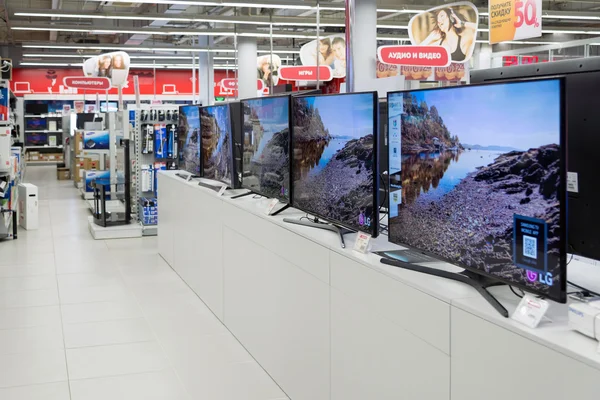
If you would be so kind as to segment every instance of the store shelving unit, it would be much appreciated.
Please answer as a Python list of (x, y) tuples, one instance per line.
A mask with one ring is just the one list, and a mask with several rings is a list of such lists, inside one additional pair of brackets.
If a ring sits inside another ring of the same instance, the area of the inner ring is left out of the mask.
[(133, 119), (129, 121), (131, 131), (131, 138), (135, 145), (132, 175), (132, 212), (138, 219), (142, 226), (144, 236), (150, 236), (157, 235), (158, 229), (158, 224), (145, 224), (144, 211), (144, 207), (140, 204), (143, 198), (152, 198), (156, 199), (156, 186), (157, 182), (156, 175), (157, 170), (154, 168), (154, 175), (152, 178), (154, 182), (153, 190), (148, 191), (143, 189), (142, 178), (142, 170), (145, 166), (150, 165), (155, 166), (155, 162), (163, 162), (167, 163), (176, 161), (175, 159), (163, 158), (157, 158), (155, 152), (149, 153), (143, 153), (143, 138), (142, 125), (151, 124), (173, 124), (177, 125), (180, 121), (152, 119), (150, 117), (146, 120), (142, 120), (142, 112), (150, 114), (153, 111), (163, 111), (165, 114), (170, 111), (171, 115), (179, 110), (179, 105), (141, 105), (137, 107), (134, 105), (129, 105), (127, 115), (129, 115), (129, 111), (135, 111)]

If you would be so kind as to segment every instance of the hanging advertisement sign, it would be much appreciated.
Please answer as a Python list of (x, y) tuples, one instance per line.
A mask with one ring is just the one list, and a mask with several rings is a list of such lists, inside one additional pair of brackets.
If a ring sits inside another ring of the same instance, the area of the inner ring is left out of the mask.
[(84, 113), (85, 101), (76, 100), (75, 102), (74, 100), (74, 109), (75, 113)]
[(80, 76), (76, 77), (63, 77), (63, 83), (66, 87), (71, 88), (81, 89), (88, 90), (107, 90), (111, 88), (111, 83), (109, 79), (105, 77), (83, 77)]
[(318, 47), (316, 39), (304, 45), (300, 50), (300, 59), (303, 66), (317, 66), (317, 59), (319, 66), (331, 67), (333, 78), (344, 78), (346, 75), (346, 44), (344, 34), (338, 34), (320, 38)]
[(128, 54), (122, 51), (118, 51), (93, 57), (85, 61), (83, 65), (83, 69), (85, 77), (104, 77), (110, 79), (112, 87), (119, 87), (124, 85), (127, 81), (130, 65), (130, 58)]
[(436, 67), (444, 67), (450, 65), (450, 55), (445, 47), (441, 46), (411, 46), (403, 45), (393, 46), (380, 46), (378, 49), (378, 59), (381, 63), (395, 65), (419, 66)]
[(542, 32), (541, 14), (542, 8), (542, 0), (489, 0), (489, 43), (491, 44), (537, 37), (542, 37)]
[[(259, 56), (257, 59), (257, 79), (261, 80), (264, 84), (264, 87), (270, 87), (272, 83), (275, 87), (278, 84), (280, 75), (279, 74), (279, 70), (282, 64), (281, 59), (278, 55), (274, 54), (272, 56), (269, 54), (267, 55)], [(259, 86), (258, 90), (262, 90)]]
[(446, 48), (451, 62), (460, 63), (467, 62), (472, 56), (474, 51), (479, 19), (478, 9), (471, 2), (457, 2), (433, 8), (413, 16), (409, 22), (408, 31), (411, 42), (414, 46), (437, 46)]
[(384, 64), (378, 61), (377, 66), (377, 78), (384, 78), (398, 76), (400, 73), (406, 80), (427, 81), (457, 82), (463, 80), (468, 74), (468, 63), (452, 63), (446, 67), (435, 67), (403, 66)]
[[(280, 70), (281, 79), (289, 81), (317, 81), (317, 66), (283, 66)], [(330, 66), (319, 66), (318, 71), (318, 76), (320, 81), (330, 81), (334, 78), (333, 72)]]

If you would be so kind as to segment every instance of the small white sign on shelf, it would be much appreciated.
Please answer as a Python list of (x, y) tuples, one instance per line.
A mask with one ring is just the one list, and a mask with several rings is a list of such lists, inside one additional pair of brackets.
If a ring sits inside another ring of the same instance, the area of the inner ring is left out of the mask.
[(578, 173), (574, 172), (567, 172), (567, 190), (568, 192), (577, 193), (579, 192), (578, 187)]
[(371, 235), (363, 232), (358, 232), (354, 246), (354, 250), (361, 253), (365, 254), (368, 252), (369, 248), (370, 241), (372, 237)]
[(549, 304), (546, 300), (535, 298), (529, 294), (525, 294), (516, 309), (511, 318), (533, 329), (537, 327), (549, 308)]
[(191, 174), (190, 173), (187, 177), (186, 181), (188, 182), (192, 180), (192, 176), (194, 175)]
[(279, 203), (279, 200), (277, 199), (272, 199), (269, 203), (265, 211), (266, 216), (267, 215), (270, 215), (273, 211), (275, 206)]
[(224, 194), (227, 189), (227, 185), (222, 185), (218, 193), (218, 196), (222, 196)]

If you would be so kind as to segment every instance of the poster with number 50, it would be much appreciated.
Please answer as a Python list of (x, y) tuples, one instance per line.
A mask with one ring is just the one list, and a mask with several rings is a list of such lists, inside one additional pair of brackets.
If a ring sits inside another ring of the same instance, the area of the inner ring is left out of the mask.
[(506, 41), (518, 40), (542, 36), (542, 0), (489, 0), (489, 40), (490, 44), (500, 43)]

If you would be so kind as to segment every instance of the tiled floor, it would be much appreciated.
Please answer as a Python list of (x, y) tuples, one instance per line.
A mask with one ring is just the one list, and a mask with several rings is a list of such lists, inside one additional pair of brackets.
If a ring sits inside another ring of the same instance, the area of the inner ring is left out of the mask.
[(20, 232), (19, 240), (0, 242), (0, 399), (5, 400), (193, 400), (272, 400), (288, 399), (283, 392), (200, 300), (157, 254), (157, 238), (151, 238), (108, 241), (94, 241), (88, 232), (87, 219), (89, 212), (70, 181), (58, 182), (53, 167), (29, 167), (26, 180), (39, 186), (40, 196), (40, 230)]

